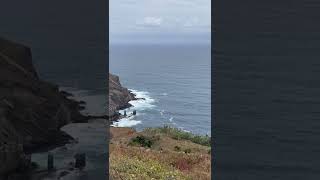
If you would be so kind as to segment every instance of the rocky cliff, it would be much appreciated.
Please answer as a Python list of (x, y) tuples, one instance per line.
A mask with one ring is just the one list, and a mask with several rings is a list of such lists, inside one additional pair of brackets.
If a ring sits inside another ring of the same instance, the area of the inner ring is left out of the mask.
[(110, 117), (117, 116), (117, 111), (121, 109), (127, 108), (131, 106), (128, 102), (135, 99), (134, 94), (133, 94), (126, 88), (125, 88), (121, 85), (119, 77), (115, 75), (111, 74), (109, 74), (109, 115)]
[(0, 179), (3, 174), (13, 171), (20, 166), (26, 154), (49, 146), (63, 144), (72, 138), (59, 129), (64, 125), (71, 122), (81, 122), (86, 121), (86, 117), (82, 116), (79, 111), (81, 107), (79, 103), (73, 100), (67, 98), (68, 93), (64, 92), (60, 92), (58, 86), (41, 80), (38, 75), (33, 65), (31, 51), (28, 47), (0, 38), (0, 163)]

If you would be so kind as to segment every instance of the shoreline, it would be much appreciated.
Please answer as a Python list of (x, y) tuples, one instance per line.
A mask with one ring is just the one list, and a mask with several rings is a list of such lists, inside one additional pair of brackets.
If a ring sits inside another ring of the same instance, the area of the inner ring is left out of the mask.
[[(45, 154), (54, 149), (61, 148), (67, 144), (74, 143), (78, 141), (68, 133), (62, 131), (62, 128), (70, 124), (81, 124), (90, 123), (90, 119), (101, 118), (107, 121), (106, 116), (102, 115), (96, 116), (93, 114), (83, 114), (81, 113), (87, 106), (86, 102), (78, 99), (71, 99), (75, 96), (70, 92), (61, 90), (58, 85), (43, 80), (38, 74), (32, 62), (32, 52), (30, 48), (21, 44), (6, 39), (0, 38), (1, 47), (0, 60), (0, 82), (2, 85), (0, 91), (0, 116), (1, 120), (0, 133), (0, 162), (0, 179), (16, 179), (22, 177), (25, 179), (31, 178), (38, 170), (33, 162), (32, 157), (35, 153), (43, 152)], [(104, 125), (100, 134), (106, 135)]]
[[(96, 114), (91, 112), (87, 112), (88, 108), (88, 104), (81, 96), (77, 96), (71, 91), (62, 90), (63, 93), (68, 95), (68, 98), (74, 101), (79, 102), (83, 107), (78, 111), (87, 119), (83, 122), (73, 122), (66, 124), (60, 128), (61, 132), (71, 137), (72, 139), (65, 143), (61, 144), (53, 145), (49, 145), (50, 147), (41, 151), (34, 152), (31, 154), (47, 154), (51, 152), (56, 153), (62, 150), (71, 150), (74, 146), (78, 146), (81, 140), (81, 138), (73, 136), (75, 135), (70, 132), (76, 131), (80, 131), (82, 126), (89, 127), (94, 126), (94, 124), (104, 124), (109, 119), (107, 115)], [(31, 180), (36, 180), (49, 179), (53, 180), (62, 178), (66, 178), (70, 177), (72, 180), (72, 177), (81, 176), (81, 174), (85, 175), (87, 170), (81, 170), (74, 167), (75, 163), (74, 155), (65, 158), (70, 160), (64, 167), (60, 167), (51, 171), (41, 168), (36, 169), (31, 172), (32, 176)], [(80, 148), (76, 151), (79, 153), (86, 150)], [(60, 160), (55, 159), (56, 164), (61, 164)], [(80, 132), (78, 132), (76, 136), (79, 136)], [(105, 134), (102, 134), (102, 136), (107, 134), (105, 130)], [(39, 162), (34, 162), (37, 163), (39, 166)]]
[[(157, 126), (149, 127), (145, 127), (141, 129), (137, 129), (135, 126), (143, 123), (140, 121), (133, 120), (130, 118), (135, 118), (133, 117), (137, 116), (132, 114), (132, 110), (130, 111), (126, 111), (127, 115), (128, 116), (125, 116), (121, 113), (119, 111), (130, 110), (130, 108), (135, 108), (135, 106), (131, 104), (130, 103), (131, 101), (135, 102), (133, 101), (145, 100), (145, 98), (137, 97), (137, 94), (133, 93), (135, 92), (139, 92), (139, 91), (131, 89), (127, 89), (134, 95), (135, 99), (128, 102), (128, 104), (130, 104), (130, 106), (126, 108), (118, 110), (119, 115), (112, 120), (110, 124), (110, 128), (131, 128), (138, 132), (141, 132), (149, 128), (161, 128), (167, 126), (180, 130), (187, 133), (190, 133), (197, 136), (207, 136), (211, 137), (211, 134), (209, 133), (203, 134), (190, 131), (186, 130), (182, 127), (173, 126), (173, 125), (169, 123), (165, 124), (167, 123)], [(114, 123), (118, 123), (121, 124), (121, 121), (124, 121), (126, 124), (129, 123), (129, 125), (118, 126)], [(135, 122), (130, 124), (129, 122)]]
[[(104, 163), (108, 161), (103, 159), (107, 157), (106, 142), (104, 145), (103, 143), (107, 137), (105, 119), (93, 119), (86, 123), (73, 123), (66, 125), (61, 130), (69, 134), (75, 139), (75, 142), (66, 144), (62, 146), (57, 147), (48, 152), (34, 154), (32, 158), (33, 162), (37, 162), (39, 167), (32, 174), (33, 177), (37, 177), (40, 171), (41, 177), (40, 179), (33, 178), (32, 180), (39, 180), (43, 178), (54, 180), (61, 178), (68, 179), (73, 179), (73, 177), (87, 176), (85, 179), (92, 178), (95, 173), (100, 177), (104, 177)], [(83, 170), (75, 167), (75, 155), (81, 153), (85, 153), (86, 157), (86, 165)], [(55, 169), (50, 172), (46, 170), (47, 164), (47, 154), (50, 153), (54, 156), (54, 163)], [(98, 158), (96, 157), (97, 155), (102, 157)]]

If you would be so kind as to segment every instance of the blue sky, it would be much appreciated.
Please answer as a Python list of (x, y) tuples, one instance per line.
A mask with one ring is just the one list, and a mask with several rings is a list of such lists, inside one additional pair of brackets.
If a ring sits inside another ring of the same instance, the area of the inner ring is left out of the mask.
[(211, 23), (211, 0), (112, 0), (109, 1), (110, 7), (109, 27), (110, 33), (110, 43), (123, 42), (147, 42), (156, 41), (160, 42), (191, 41), (210, 41)]

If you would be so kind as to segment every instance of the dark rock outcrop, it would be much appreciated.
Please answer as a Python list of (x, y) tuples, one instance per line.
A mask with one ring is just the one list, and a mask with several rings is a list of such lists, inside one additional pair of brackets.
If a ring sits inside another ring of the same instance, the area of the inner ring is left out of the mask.
[(13, 171), (21, 165), (25, 155), (26, 154), (39, 150), (45, 147), (60, 145), (64, 144), (73, 138), (59, 130), (62, 126), (72, 122), (83, 122), (88, 119), (81, 115), (79, 111), (81, 107), (79, 103), (73, 100), (68, 99), (66, 93), (61, 93), (57, 85), (42, 81), (39, 77), (33, 65), (31, 51), (28, 47), (0, 38), (0, 163), (0, 179), (2, 174)]
[(126, 88), (124, 88), (121, 84), (118, 76), (111, 74), (109, 74), (109, 118), (110, 116), (112, 121), (114, 119), (119, 115), (117, 112), (118, 110), (127, 108), (131, 106), (128, 101), (135, 100), (135, 96)]

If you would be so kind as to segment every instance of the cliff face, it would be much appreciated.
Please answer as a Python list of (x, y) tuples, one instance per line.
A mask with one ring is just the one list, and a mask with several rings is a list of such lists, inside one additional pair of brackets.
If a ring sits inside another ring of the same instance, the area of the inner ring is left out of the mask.
[(0, 175), (13, 170), (20, 165), (25, 152), (30, 152), (46, 146), (63, 144), (72, 138), (58, 129), (64, 125), (71, 122), (81, 122), (87, 119), (79, 113), (80, 107), (79, 103), (75, 101), (67, 99), (66, 93), (60, 92), (57, 86), (40, 80), (33, 66), (32, 61), (31, 50), (27, 47), (0, 38), (0, 163)]
[(117, 115), (117, 111), (131, 106), (128, 102), (135, 99), (134, 94), (133, 94), (126, 88), (122, 87), (121, 83), (120, 82), (119, 77), (111, 74), (109, 74), (109, 116), (111, 117)]

